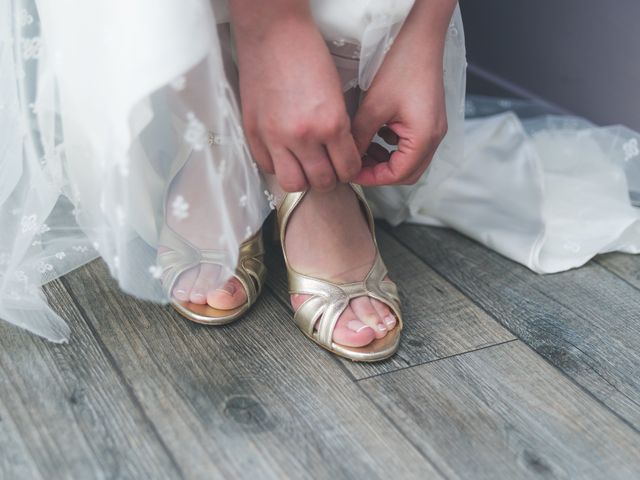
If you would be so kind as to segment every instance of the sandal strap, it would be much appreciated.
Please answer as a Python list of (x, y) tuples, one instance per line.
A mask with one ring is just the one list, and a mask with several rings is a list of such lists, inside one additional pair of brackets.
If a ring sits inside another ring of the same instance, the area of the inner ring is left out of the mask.
[[(208, 249), (198, 249), (167, 227), (165, 235), (167, 251), (158, 254), (158, 263), (162, 270), (162, 284), (165, 291), (169, 296), (179, 276), (188, 270), (201, 264), (223, 265), (229, 258), (228, 251)], [(266, 277), (266, 267), (260, 258), (265, 252), (261, 232), (259, 230), (256, 234), (241, 244), (239, 251), (238, 265), (233, 275), (240, 282), (246, 291), (248, 304), (252, 304), (256, 300), (260, 293)]]
[(401, 329), (400, 301), (396, 285), (392, 282), (384, 279), (388, 272), (380, 255), (377, 253), (375, 262), (368, 274), (362, 282), (344, 283), (338, 284), (290, 271), (289, 276), (290, 294), (297, 294), (312, 295), (294, 312), (294, 320), (299, 328), (310, 337), (317, 330), (317, 341), (325, 346), (330, 347), (332, 343), (333, 333), (340, 316), (349, 305), (350, 300), (359, 297), (367, 296), (382, 302), (390, 308), (398, 320)]
[(285, 194), (277, 210), (278, 222), (284, 257), (288, 272), (289, 294), (302, 294), (311, 296), (294, 312), (294, 321), (303, 332), (324, 346), (330, 348), (332, 344), (333, 332), (340, 316), (348, 306), (351, 299), (363, 296), (367, 296), (380, 301), (389, 307), (398, 320), (398, 327), (402, 329), (402, 319), (400, 311), (400, 301), (396, 284), (389, 280), (385, 280), (388, 271), (380, 255), (375, 234), (375, 226), (372, 213), (366, 201), (362, 187), (354, 184), (350, 184), (364, 209), (376, 251), (376, 257), (373, 265), (363, 281), (339, 284), (298, 273), (288, 267), (288, 262), (284, 246), (287, 224), (294, 210), (304, 197), (306, 191)]

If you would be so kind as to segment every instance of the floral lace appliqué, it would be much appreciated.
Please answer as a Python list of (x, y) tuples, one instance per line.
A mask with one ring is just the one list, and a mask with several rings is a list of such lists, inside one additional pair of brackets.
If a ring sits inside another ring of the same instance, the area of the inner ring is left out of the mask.
[(203, 124), (197, 118), (193, 112), (189, 112), (187, 115), (188, 124), (184, 134), (184, 139), (194, 150), (199, 151), (203, 150), (208, 141), (209, 136), (207, 131)]
[(636, 138), (632, 138), (623, 144), (623, 149), (625, 156), (625, 162), (635, 157), (640, 155), (640, 149), (638, 144), (638, 140)]
[(171, 205), (173, 215), (180, 220), (183, 220), (189, 217), (189, 210), (190, 206), (188, 202), (184, 198), (182, 195), (177, 195), (174, 199)]

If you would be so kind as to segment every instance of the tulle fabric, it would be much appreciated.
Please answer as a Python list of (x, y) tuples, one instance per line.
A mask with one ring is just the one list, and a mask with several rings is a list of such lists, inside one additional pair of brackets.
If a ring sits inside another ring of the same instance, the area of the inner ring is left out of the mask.
[[(243, 140), (235, 92), (225, 76), (219, 34), (210, 4), (189, 0), (155, 2), (148, 0), (126, 1), (1, 1), (2, 38), (0, 91), (2, 95), (1, 123), (0, 244), (0, 317), (56, 342), (68, 340), (70, 331), (62, 318), (50, 309), (42, 294), (41, 285), (101, 255), (123, 290), (143, 299), (161, 302), (167, 299), (160, 283), (161, 270), (156, 261), (159, 236), (169, 215), (180, 221), (201, 220), (200, 245), (226, 252), (220, 283), (234, 271), (240, 242), (259, 229), (270, 208), (256, 167)], [(177, 163), (200, 176), (199, 189), (180, 188), (179, 175), (174, 178)]]
[[(243, 138), (228, 26), (228, 7), (225, 1), (185, 0), (150, 1), (0, 0), (0, 129), (0, 318), (58, 343), (68, 340), (70, 333), (66, 323), (48, 306), (40, 286), (101, 255), (122, 290), (137, 297), (166, 303), (157, 256), (166, 219), (198, 226), (199, 247), (224, 251), (226, 255), (218, 281), (220, 285), (234, 272), (239, 244), (258, 230), (273, 206), (273, 198), (264, 186)], [(338, 62), (345, 90), (368, 87), (414, 1), (410, 0), (337, 2), (311, 1), (314, 16)], [(457, 77), (447, 82), (456, 93), (452, 106), (462, 124), (464, 45), (460, 37), (455, 45), (450, 67)], [(462, 32), (458, 11), (451, 31)], [(343, 48), (351, 52), (351, 58), (339, 58)], [(190, 179), (198, 178), (197, 189)]]

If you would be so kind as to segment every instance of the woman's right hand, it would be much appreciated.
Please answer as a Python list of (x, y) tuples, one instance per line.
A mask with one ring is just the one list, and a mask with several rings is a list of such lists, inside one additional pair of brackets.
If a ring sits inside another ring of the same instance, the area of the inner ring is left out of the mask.
[(278, 0), (271, 2), (244, 0), (232, 0), (231, 8), (237, 47), (240, 78), (240, 93), (245, 133), (254, 158), (264, 172), (275, 173), (279, 184), (286, 191), (301, 191), (308, 187), (323, 191), (332, 190), (337, 181), (346, 182), (355, 177), (361, 170), (361, 159), (354, 141), (337, 71), (322, 37), (313, 21), (306, 2), (292, 0), (296, 7), (277, 11), (278, 6), (287, 5), (291, 0)]

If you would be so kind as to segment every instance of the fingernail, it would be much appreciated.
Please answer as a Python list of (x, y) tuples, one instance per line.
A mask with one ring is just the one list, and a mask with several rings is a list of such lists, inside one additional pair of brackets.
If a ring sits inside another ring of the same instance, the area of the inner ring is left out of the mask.
[(357, 333), (367, 328), (371, 328), (371, 327), (358, 320), (352, 320), (347, 323), (347, 327), (353, 331)]
[(387, 327), (390, 329), (395, 325), (396, 321), (395, 317), (391, 315), (389, 315), (384, 318), (384, 321)]
[(235, 294), (236, 290), (236, 286), (232, 283), (226, 283), (222, 288), (217, 290), (223, 292), (232, 296)]
[(380, 323), (379, 322), (376, 326), (378, 330), (378, 331), (383, 332), (387, 331), (387, 327), (384, 325)]

